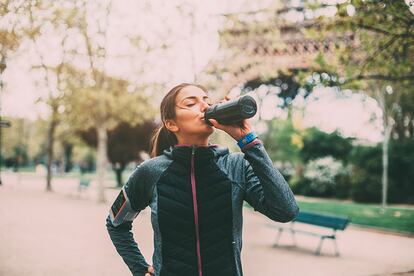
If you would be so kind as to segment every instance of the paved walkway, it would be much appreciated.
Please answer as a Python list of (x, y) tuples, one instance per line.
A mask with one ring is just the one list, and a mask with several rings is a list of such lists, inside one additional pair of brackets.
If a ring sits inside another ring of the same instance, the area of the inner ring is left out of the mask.
[[(3, 184), (0, 188), (0, 276), (25, 275), (29, 276), (46, 275), (60, 276), (73, 275), (130, 275), (129, 271), (115, 251), (108, 237), (105, 226), (105, 220), (110, 203), (104, 204), (96, 203), (94, 186), (80, 195), (77, 191), (77, 182), (72, 179), (63, 179), (55, 182), (53, 186), (55, 191), (51, 193), (44, 192), (43, 178), (25, 175), (19, 177), (10, 173), (2, 173)], [(333, 247), (329, 240), (324, 243), (321, 257), (312, 254), (318, 244), (318, 238), (310, 236), (297, 235), (299, 248), (290, 247), (291, 241), (289, 234), (282, 236), (281, 242), (283, 246), (274, 249), (271, 245), (276, 233), (265, 225), (271, 221), (260, 214), (245, 209), (244, 218), (242, 262), (245, 276), (302, 275), (332, 276), (339, 275), (414, 275), (414, 238), (374, 232), (351, 227), (338, 234), (338, 242), (341, 253), (340, 257), (333, 257)], [(135, 238), (147, 259), (150, 263), (153, 248), (152, 241), (152, 231), (150, 223), (150, 213), (147, 208), (135, 221), (133, 230)], [(117, 190), (107, 189), (106, 194), (109, 202), (116, 197)]]

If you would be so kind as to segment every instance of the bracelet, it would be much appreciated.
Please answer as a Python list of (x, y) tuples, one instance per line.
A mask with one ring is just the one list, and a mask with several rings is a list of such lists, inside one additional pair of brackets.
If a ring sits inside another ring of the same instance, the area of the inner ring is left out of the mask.
[(249, 133), (239, 140), (237, 143), (240, 148), (241, 149), (248, 144), (258, 137), (254, 132), (251, 132)]

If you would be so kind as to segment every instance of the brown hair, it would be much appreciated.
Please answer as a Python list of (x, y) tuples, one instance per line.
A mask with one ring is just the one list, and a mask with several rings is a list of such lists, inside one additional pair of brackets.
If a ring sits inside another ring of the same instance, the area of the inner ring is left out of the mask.
[(170, 90), (164, 97), (160, 105), (160, 111), (162, 124), (155, 130), (150, 143), (150, 156), (155, 157), (161, 155), (165, 149), (167, 149), (171, 146), (177, 145), (178, 141), (174, 133), (168, 130), (165, 126), (165, 121), (169, 119), (176, 119), (175, 105), (176, 97), (180, 91), (184, 88), (188, 86), (193, 86), (197, 87), (201, 89), (207, 93), (207, 89), (202, 86), (197, 84), (185, 83), (181, 83)]

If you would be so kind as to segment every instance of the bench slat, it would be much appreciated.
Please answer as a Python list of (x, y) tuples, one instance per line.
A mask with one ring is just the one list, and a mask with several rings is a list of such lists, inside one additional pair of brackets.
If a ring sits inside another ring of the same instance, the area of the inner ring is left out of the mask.
[(299, 213), (295, 220), (294, 221), (323, 227), (330, 228), (337, 230), (344, 230), (347, 226), (350, 220), (346, 217), (342, 217), (325, 215), (308, 212), (299, 212)]

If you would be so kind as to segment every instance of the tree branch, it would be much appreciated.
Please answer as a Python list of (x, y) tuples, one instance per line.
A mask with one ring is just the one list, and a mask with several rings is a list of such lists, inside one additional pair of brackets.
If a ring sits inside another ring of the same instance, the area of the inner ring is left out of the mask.
[(361, 74), (357, 76), (352, 78), (347, 79), (343, 84), (348, 83), (359, 80), (377, 80), (396, 81), (400, 81), (409, 80), (414, 81), (414, 75), (395, 76), (391, 75), (382, 75), (380, 74), (366, 75)]
[(414, 34), (412, 33), (397, 33), (395, 34), (385, 30), (369, 25), (368, 25), (361, 23), (351, 23), (355, 26), (378, 33), (384, 34), (384, 35), (400, 37), (407, 38), (414, 38)]
[(376, 51), (365, 60), (362, 66), (360, 73), (362, 75), (364, 72), (367, 65), (375, 59), (378, 55), (389, 47), (396, 41), (398, 40), (398, 37), (394, 35), (394, 36), (389, 39), (386, 43), (377, 49), (376, 50)]

